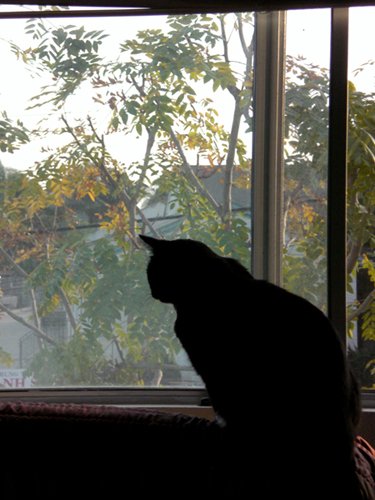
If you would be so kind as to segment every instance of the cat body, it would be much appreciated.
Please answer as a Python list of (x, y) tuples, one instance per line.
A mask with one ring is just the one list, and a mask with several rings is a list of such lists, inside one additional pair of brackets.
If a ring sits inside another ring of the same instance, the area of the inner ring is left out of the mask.
[(196, 370), (204, 381), (214, 410), (224, 421), (231, 432), (262, 454), (263, 462), (272, 451), (279, 460), (275, 481), (282, 490), (282, 484), (291, 480), (283, 466), (289, 463), (289, 472), (294, 469), (300, 479), (293, 478), (295, 485), (313, 481), (304, 498), (312, 498), (319, 492), (320, 498), (331, 498), (320, 495), (322, 486), (327, 477), (333, 477), (332, 488), (336, 488), (342, 477), (349, 477), (352, 471), (355, 428), (359, 419), (358, 392), (354, 378), (349, 371), (340, 339), (326, 316), (318, 309), (306, 300), (270, 283), (254, 279), (244, 267), (233, 259), (219, 256), (202, 243), (191, 240), (161, 240), (140, 236), (152, 252), (147, 271), (151, 292), (154, 298), (174, 305), (177, 315), (175, 331)]

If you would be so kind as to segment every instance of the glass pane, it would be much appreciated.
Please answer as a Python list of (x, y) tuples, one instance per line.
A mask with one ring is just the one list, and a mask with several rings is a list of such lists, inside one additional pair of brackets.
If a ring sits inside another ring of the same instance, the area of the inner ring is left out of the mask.
[(375, 384), (374, 362), (375, 358), (375, 309), (374, 294), (375, 272), (374, 266), (375, 230), (374, 208), (375, 196), (375, 171), (374, 167), (375, 155), (375, 106), (374, 37), (373, 28), (375, 20), (375, 8), (351, 8), (349, 12), (349, 120), (348, 143), (348, 182), (347, 201), (348, 213), (347, 267), (349, 283), (347, 299), (349, 346), (349, 358), (362, 388), (374, 388)]
[[(329, 81), (330, 33), (330, 9), (295, 10), (287, 12), (286, 64), (285, 97), (285, 136), (283, 233), (284, 237), (283, 286), (289, 290), (304, 297), (321, 309), (326, 310), (326, 289), (327, 285), (326, 266), (327, 194), (327, 169)], [(317, 36), (317, 26), (319, 26), (319, 36)]]
[(137, 233), (154, 234), (167, 238), (194, 238), (204, 242), (217, 252), (237, 258), (249, 268), (250, 262), (250, 187), (254, 18), (252, 13), (222, 15), (161, 17), (0, 20), (2, 60), (8, 77), (0, 80), (0, 276), (0, 382), (5, 388), (25, 385), (44, 386), (110, 385), (143, 386), (196, 386), (201, 384), (173, 332), (174, 309), (151, 299), (146, 276), (147, 252), (140, 246)]

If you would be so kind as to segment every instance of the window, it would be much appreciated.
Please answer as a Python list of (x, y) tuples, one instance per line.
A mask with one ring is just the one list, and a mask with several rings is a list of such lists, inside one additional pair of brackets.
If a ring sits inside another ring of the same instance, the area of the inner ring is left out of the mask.
[[(316, 9), (314, 10), (288, 11), (287, 19), (285, 90), (285, 140), (284, 179), (284, 200), (281, 220), (282, 226), (283, 258), (283, 286), (293, 292), (304, 297), (321, 309), (327, 311), (327, 227), (328, 133), (330, 86), (329, 57), (330, 59), (331, 9)], [(319, 40), (316, 39), (316, 28), (319, 24)]]
[(137, 238), (138, 232), (166, 238), (187, 237), (199, 239), (221, 254), (231, 255), (250, 267), (250, 173), (252, 142), (252, 103), (254, 64), (254, 16), (253, 12), (203, 15), (43, 18), (3, 20), (3, 47), (13, 78), (3, 81), (2, 97), (1, 236), (1, 381), (5, 389), (26, 386), (36, 388), (61, 388), (104, 387), (197, 389), (200, 394), (204, 388), (174, 334), (174, 309), (152, 300), (146, 278), (147, 253)]
[(348, 188), (347, 192), (348, 224), (347, 272), (349, 285), (347, 298), (349, 343), (349, 358), (362, 387), (369, 391), (375, 388), (374, 367), (375, 352), (374, 317), (374, 227), (373, 202), (375, 177), (374, 176), (374, 123), (375, 113), (374, 86), (374, 60), (370, 49), (373, 43), (372, 31), (367, 29), (375, 19), (375, 7), (351, 8), (349, 14), (349, 115), (348, 138)]
[[(173, 333), (174, 310), (151, 300), (146, 281), (147, 254), (138, 246), (136, 236), (139, 232), (168, 238), (187, 237), (201, 239), (217, 252), (240, 259), (259, 278), (268, 279), (302, 295), (327, 312), (344, 338), (346, 334), (345, 204), (346, 112), (346, 64), (341, 51), (346, 48), (347, 9), (321, 9), (263, 13), (243, 12), (239, 13), (229, 12), (222, 4), (218, 14), (151, 15), (145, 11), (110, 15), (90, 9), (85, 14), (63, 7), (31, 16), (20, 8), (12, 19), (2, 20), (1, 48), (13, 77), (0, 82), (0, 232), (1, 236), (0, 375), (7, 397), (23, 384), (30, 385), (29, 398), (58, 400), (101, 402), (133, 402), (162, 403), (179, 400), (195, 404), (205, 395), (204, 389)], [(350, 273), (348, 304), (351, 315), (356, 306), (358, 275)], [(371, 130), (361, 127), (363, 150), (372, 156)], [(358, 211), (348, 210), (348, 228), (358, 223)], [(371, 251), (361, 265), (371, 277)], [(357, 324), (349, 323), (358, 346), (360, 335)], [(350, 133), (357, 130), (349, 125), (349, 161), (354, 150)], [(357, 230), (348, 229), (350, 242)], [(316, 24), (321, 44), (316, 43)], [(2, 6), (3, 17), (10, 7)]]

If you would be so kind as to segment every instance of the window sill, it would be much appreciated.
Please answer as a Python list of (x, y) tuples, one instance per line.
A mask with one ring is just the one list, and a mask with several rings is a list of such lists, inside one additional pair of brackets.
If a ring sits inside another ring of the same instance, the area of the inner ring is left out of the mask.
[(189, 407), (206, 408), (207, 394), (205, 388), (193, 388), (189, 389), (183, 388), (135, 388), (113, 387), (107, 388), (85, 387), (83, 388), (34, 388), (4, 389), (0, 391), (0, 402), (13, 402), (34, 403), (39, 402), (50, 404), (51, 403), (106, 405), (164, 408), (180, 408)]

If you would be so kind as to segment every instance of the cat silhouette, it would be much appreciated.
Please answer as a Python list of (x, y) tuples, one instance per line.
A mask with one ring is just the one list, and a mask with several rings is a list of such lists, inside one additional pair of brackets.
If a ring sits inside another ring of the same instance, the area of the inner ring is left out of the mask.
[[(261, 498), (317, 498), (356, 498), (356, 482), (353, 471), (353, 451), (356, 425), (358, 425), (360, 412), (358, 386), (348, 366), (343, 346), (338, 335), (325, 314), (305, 299), (266, 281), (254, 279), (244, 266), (232, 258), (219, 256), (203, 243), (189, 239), (163, 240), (139, 235), (152, 254), (146, 270), (152, 296), (162, 302), (173, 304), (176, 311), (175, 332), (197, 372), (205, 383), (214, 410), (231, 435), (236, 447), (231, 449), (233, 462), (236, 455), (250, 452), (258, 457), (256, 466), (252, 466), (254, 477), (263, 478), (264, 494)], [(274, 469), (262, 469), (272, 456)]]

